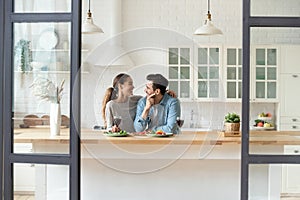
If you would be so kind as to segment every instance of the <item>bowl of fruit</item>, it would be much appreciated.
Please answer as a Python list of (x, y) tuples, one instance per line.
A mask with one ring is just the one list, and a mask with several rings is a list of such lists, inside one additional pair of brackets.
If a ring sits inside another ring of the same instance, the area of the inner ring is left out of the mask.
[(263, 112), (258, 115), (258, 119), (265, 121), (268, 121), (272, 120), (272, 114), (268, 112), (266, 113)]
[(254, 129), (261, 130), (271, 130), (275, 128), (272, 122), (267, 121), (260, 119), (256, 119), (255, 122), (254, 127), (253, 125)]

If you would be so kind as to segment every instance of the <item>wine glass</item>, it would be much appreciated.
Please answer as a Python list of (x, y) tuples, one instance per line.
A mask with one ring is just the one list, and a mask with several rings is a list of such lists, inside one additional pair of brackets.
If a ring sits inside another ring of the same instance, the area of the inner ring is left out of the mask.
[[(180, 119), (180, 117), (177, 117), (176, 120), (177, 125), (181, 128), (182, 127), (184, 123), (184, 119)], [(181, 129), (179, 129), (179, 133), (181, 133)]]
[(120, 124), (122, 119), (121, 116), (114, 116), (113, 119), (113, 125), (116, 125), (118, 128)]

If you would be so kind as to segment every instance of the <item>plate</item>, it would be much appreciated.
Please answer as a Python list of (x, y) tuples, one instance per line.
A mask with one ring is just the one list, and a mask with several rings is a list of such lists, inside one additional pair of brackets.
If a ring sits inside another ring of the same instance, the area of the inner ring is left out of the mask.
[(268, 121), (272, 120), (272, 117), (258, 117), (259, 120)]
[(103, 136), (104, 135), (110, 137), (125, 137), (129, 134), (126, 132), (127, 133), (114, 132), (104, 132)]
[(276, 128), (274, 127), (254, 127), (256, 126), (252, 127), (256, 130), (272, 130)]
[(173, 133), (158, 134), (157, 134), (150, 133), (146, 134), (147, 136), (152, 137), (166, 137), (173, 136)]
[(57, 45), (59, 40), (58, 37), (57, 33), (52, 29), (47, 29), (40, 34), (38, 42), (40, 47), (43, 49), (47, 50), (54, 49)]

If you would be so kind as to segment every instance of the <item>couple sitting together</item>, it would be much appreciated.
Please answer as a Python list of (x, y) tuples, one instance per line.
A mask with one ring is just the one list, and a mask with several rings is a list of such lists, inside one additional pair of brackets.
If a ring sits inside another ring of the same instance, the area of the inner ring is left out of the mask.
[[(175, 120), (180, 116), (180, 102), (175, 96), (175, 94), (167, 91), (168, 81), (165, 77), (160, 74), (149, 74), (146, 78), (148, 81), (145, 90), (146, 95), (145, 97), (133, 95), (133, 91), (134, 87), (132, 78), (127, 74), (121, 73), (116, 76), (113, 81), (113, 86), (107, 89), (103, 100), (102, 109), (102, 116), (104, 120), (106, 128), (116, 132), (122, 130), (129, 132), (141, 132), (147, 130), (151, 130), (156, 131), (161, 130), (168, 133), (179, 133), (179, 128)], [(114, 125), (114, 117), (116, 116), (121, 117), (121, 122), (119, 126)]]

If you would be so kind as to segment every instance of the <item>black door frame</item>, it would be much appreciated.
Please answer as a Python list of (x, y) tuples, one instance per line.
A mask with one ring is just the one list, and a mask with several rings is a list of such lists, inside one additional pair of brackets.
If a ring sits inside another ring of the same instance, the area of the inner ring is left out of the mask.
[(250, 44), (251, 46), (250, 37), (250, 27), (300, 27), (300, 17), (267, 17), (261, 16), (251, 17), (251, 0), (243, 0), (243, 43), (242, 47), (243, 53), (243, 72), (242, 89), (243, 93), (242, 98), (242, 136), (241, 167), (241, 200), (248, 200), (249, 180), (249, 165), (252, 164), (300, 164), (300, 155), (277, 155), (249, 154), (249, 110), (250, 88)]
[[(80, 199), (80, 130), (80, 108), (81, 104), (80, 100), (81, 90), (81, 73), (80, 69), (81, 61), (81, 0), (72, 0), (72, 7), (70, 13), (13, 13), (14, 2), (10, 0), (0, 0), (1, 13), (0, 14), (1, 29), (0, 36), (0, 60), (1, 64), (0, 75), (0, 92), (1, 96), (0, 103), (0, 118), (1, 142), (1, 164), (0, 169), (5, 168), (1, 174), (1, 187), (2, 199), (13, 199), (13, 163), (20, 163), (49, 164), (65, 165), (69, 165), (69, 196), (71, 200), (76, 200)], [(12, 104), (13, 98), (12, 94), (13, 88), (13, 59), (13, 23), (24, 23), (51, 22), (71, 22), (71, 57), (70, 100), (70, 147), (69, 154), (21, 154), (13, 153), (13, 115)]]

